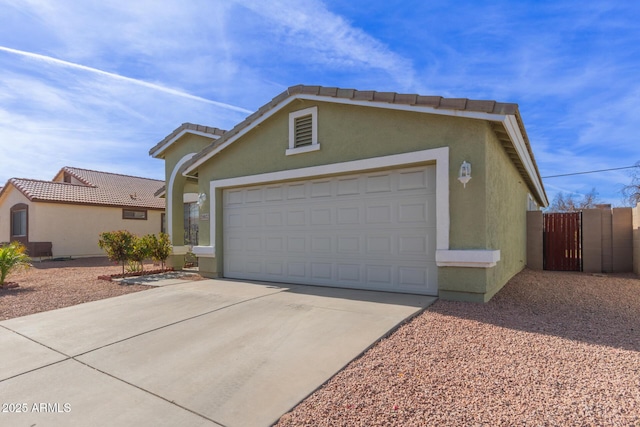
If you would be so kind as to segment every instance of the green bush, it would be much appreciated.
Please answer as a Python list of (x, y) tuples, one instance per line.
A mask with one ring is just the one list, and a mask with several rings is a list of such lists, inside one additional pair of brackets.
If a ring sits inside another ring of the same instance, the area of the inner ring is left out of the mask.
[(165, 262), (171, 252), (171, 245), (168, 234), (160, 233), (159, 237), (154, 234), (151, 234), (140, 237), (133, 234), (125, 230), (120, 231), (106, 232), (101, 233), (98, 243), (101, 249), (105, 250), (110, 260), (122, 263), (123, 275), (125, 274), (125, 264), (128, 264), (129, 271), (144, 271), (143, 264), (144, 260), (150, 258), (157, 262), (160, 262), (164, 271), (165, 266)]
[(13, 242), (0, 248), (0, 288), (4, 287), (6, 277), (12, 271), (20, 269), (26, 269), (31, 267), (31, 260), (26, 253), (26, 249), (25, 246), (18, 242)]
[(168, 234), (164, 233), (160, 233), (158, 238), (155, 234), (151, 234), (144, 237), (147, 239), (147, 244), (149, 251), (149, 255), (154, 261), (162, 263), (160, 264), (163, 271), (165, 268), (165, 264), (166, 260), (171, 253), (171, 245)]
[(144, 271), (143, 261), (151, 256), (149, 244), (149, 235), (141, 237), (134, 236), (131, 249), (129, 256), (129, 260), (134, 264), (136, 264), (140, 269), (134, 271)]
[(135, 236), (127, 230), (120, 230), (119, 231), (105, 232), (101, 233), (98, 243), (99, 247), (104, 250), (111, 261), (122, 263), (122, 273), (124, 276), (125, 270), (125, 263), (131, 259)]

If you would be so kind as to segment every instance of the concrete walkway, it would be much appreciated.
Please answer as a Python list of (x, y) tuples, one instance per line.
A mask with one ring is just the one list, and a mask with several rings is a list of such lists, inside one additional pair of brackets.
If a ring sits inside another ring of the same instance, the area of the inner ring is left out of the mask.
[(145, 291), (0, 322), (0, 405), (0, 425), (17, 426), (269, 426), (391, 329), (433, 302), (432, 297), (304, 286), (263, 284), (226, 280), (189, 281), (172, 278), (170, 284)]

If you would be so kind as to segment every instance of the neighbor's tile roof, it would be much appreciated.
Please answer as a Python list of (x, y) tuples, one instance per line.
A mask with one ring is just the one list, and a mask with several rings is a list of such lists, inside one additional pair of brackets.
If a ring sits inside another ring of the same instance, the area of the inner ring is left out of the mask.
[(222, 136), (226, 131), (218, 128), (200, 125), (186, 122), (177, 128), (166, 137), (149, 150), (149, 154), (152, 156), (157, 156), (161, 154), (166, 148), (170, 142), (184, 131), (192, 131), (199, 132), (212, 135), (213, 136)]
[(65, 167), (56, 175), (58, 176), (66, 172), (85, 184), (81, 185), (71, 183), (15, 178), (11, 178), (8, 182), (25, 195), (29, 200), (51, 202), (78, 204), (114, 206), (133, 207), (153, 209), (165, 209), (165, 200), (154, 196), (155, 192), (164, 185), (163, 181), (151, 179), (69, 167)]

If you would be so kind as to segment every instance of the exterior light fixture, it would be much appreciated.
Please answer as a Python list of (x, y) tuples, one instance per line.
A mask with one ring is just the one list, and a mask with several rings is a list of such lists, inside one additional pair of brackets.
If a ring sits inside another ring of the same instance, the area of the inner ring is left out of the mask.
[(207, 199), (207, 197), (205, 193), (201, 193), (198, 195), (197, 204), (200, 210), (203, 206)]
[(466, 188), (466, 184), (468, 183), (471, 178), (471, 164), (465, 161), (463, 161), (459, 171), (459, 175), (458, 180), (462, 183), (464, 188)]

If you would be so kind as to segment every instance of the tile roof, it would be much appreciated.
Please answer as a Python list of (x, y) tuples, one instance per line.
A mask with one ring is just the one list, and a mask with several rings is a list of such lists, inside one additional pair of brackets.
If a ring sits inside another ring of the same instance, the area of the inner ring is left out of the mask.
[(165, 209), (165, 200), (154, 196), (155, 192), (164, 185), (164, 181), (70, 167), (63, 167), (56, 177), (67, 173), (84, 184), (17, 178), (11, 178), (3, 189), (6, 189), (10, 183), (30, 200), (37, 201), (93, 205), (132, 207), (152, 209)]
[[(182, 168), (182, 172), (188, 172), (193, 165), (257, 120), (289, 98), (299, 95), (308, 95), (320, 97), (326, 97), (328, 102), (339, 100), (362, 102), (364, 101), (421, 107), (428, 107), (438, 110), (449, 110), (501, 115), (516, 115), (519, 119), (518, 105), (514, 103), (504, 103), (488, 100), (471, 100), (464, 98), (444, 98), (440, 96), (425, 96), (414, 94), (401, 94), (393, 92), (362, 91), (332, 87), (297, 85), (289, 88), (275, 97), (229, 131), (223, 132), (221, 136), (187, 162)], [(162, 141), (168, 140), (179, 133), (178, 129)]]
[[(219, 138), (214, 141), (194, 156), (181, 167), (180, 172), (186, 174), (192, 173), (204, 161), (215, 154), (216, 150), (248, 128), (278, 106), (284, 105), (285, 101), (298, 97), (311, 96), (315, 98), (325, 98), (327, 102), (353, 102), (358, 103), (367, 102), (376, 103), (376, 107), (382, 104), (389, 104), (389, 108), (396, 106), (416, 107), (418, 109), (431, 108), (435, 114), (438, 110), (450, 111), (454, 116), (458, 111), (470, 117), (487, 119), (494, 115), (498, 121), (501, 116), (514, 116), (526, 147), (527, 153), (533, 165), (535, 176), (530, 176), (518, 155), (511, 147), (513, 143), (505, 132), (502, 125), (494, 126), (498, 138), (527, 183), (539, 195), (539, 200), (544, 207), (547, 198), (525, 128), (516, 103), (504, 103), (491, 100), (473, 100), (465, 98), (446, 98), (439, 96), (426, 96), (415, 94), (404, 94), (392, 92), (362, 91), (332, 87), (297, 85), (288, 88), (230, 130), (222, 133)], [(166, 142), (180, 133), (180, 127), (160, 143)]]
[(180, 133), (191, 131), (210, 135), (214, 137), (221, 137), (226, 131), (218, 128), (195, 124), (186, 122), (177, 128), (166, 137), (149, 150), (149, 155), (156, 157), (160, 156), (162, 153)]

